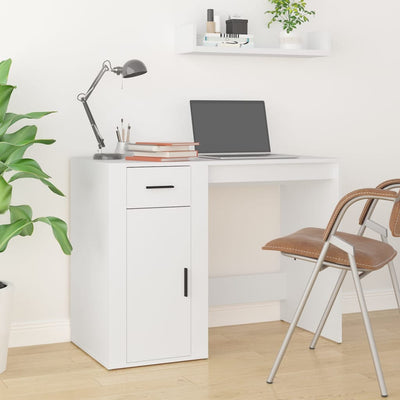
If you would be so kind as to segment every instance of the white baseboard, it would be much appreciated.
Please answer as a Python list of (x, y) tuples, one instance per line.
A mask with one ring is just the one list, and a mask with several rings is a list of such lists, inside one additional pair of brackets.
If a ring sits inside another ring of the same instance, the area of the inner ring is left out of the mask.
[[(214, 327), (273, 321), (280, 319), (280, 301), (275, 301), (271, 302), (220, 306), (209, 307), (209, 327)], [(53, 321), (38, 321), (12, 324), (10, 334), (10, 347), (28, 346), (33, 345), (67, 342), (71, 340), (70, 325), (70, 320), (55, 320)], [(365, 294), (368, 310), (372, 311), (390, 309), (398, 307), (392, 289), (387, 290), (382, 290), (366, 291)], [(344, 314), (349, 313), (359, 312), (359, 307), (357, 297), (355, 292), (346, 292), (342, 294), (342, 308)]]
[(216, 306), (209, 308), (209, 327), (213, 327), (245, 324), (280, 320), (280, 302), (278, 301), (271, 302), (247, 304), (236, 305)]
[[(11, 325), (9, 347), (15, 347), (66, 342), (71, 341), (70, 320), (57, 320), (55, 321), (40, 321), (21, 323), (15, 323)], [(279, 320), (280, 316), (280, 301), (274, 301), (276, 302), (258, 303), (239, 305), (217, 306), (209, 308), (209, 327), (226, 326)]]
[[(397, 308), (397, 305), (394, 293), (392, 289), (388, 289), (384, 290), (373, 290), (364, 292), (368, 310), (373, 311), (392, 309)], [(343, 292), (342, 295), (342, 309), (344, 314), (351, 313), (360, 312), (357, 296), (355, 292)]]
[[(278, 300), (274, 302), (259, 303), (236, 305), (209, 307), (209, 327), (227, 326), (280, 320), (280, 304)], [(378, 290), (367, 291), (364, 293), (369, 311), (374, 311), (390, 309), (394, 309), (398, 306), (392, 289)], [(360, 312), (357, 296), (355, 292), (346, 292), (342, 294), (342, 309), (344, 314)]]
[(22, 323), (15, 323), (11, 325), (9, 347), (15, 347), (45, 344), (64, 342), (67, 342), (71, 340), (70, 324), (70, 320), (55, 320), (53, 321), (38, 321)]

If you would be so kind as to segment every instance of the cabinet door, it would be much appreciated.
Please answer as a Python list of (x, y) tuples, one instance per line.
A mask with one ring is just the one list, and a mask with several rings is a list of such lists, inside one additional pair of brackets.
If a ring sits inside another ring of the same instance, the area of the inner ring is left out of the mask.
[(190, 211), (189, 207), (138, 209), (127, 210), (127, 362), (143, 361), (187, 356), (191, 354), (190, 307)]

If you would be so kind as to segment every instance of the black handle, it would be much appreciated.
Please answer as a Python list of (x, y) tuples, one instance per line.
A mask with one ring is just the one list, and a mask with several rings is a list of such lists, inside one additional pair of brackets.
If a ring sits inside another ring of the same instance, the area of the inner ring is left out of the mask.
[(147, 186), (146, 185), (146, 189), (167, 189), (174, 188), (174, 185), (156, 185), (150, 186), (151, 185)]
[(184, 297), (188, 297), (188, 268), (184, 268)]

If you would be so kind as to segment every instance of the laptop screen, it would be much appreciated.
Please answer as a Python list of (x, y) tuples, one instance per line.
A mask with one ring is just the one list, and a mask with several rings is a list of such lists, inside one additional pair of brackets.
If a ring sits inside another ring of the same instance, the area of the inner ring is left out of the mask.
[(194, 141), (201, 143), (197, 148), (200, 153), (240, 153), (263, 152), (270, 152), (270, 147), (264, 101), (233, 101), (199, 100), (191, 100), (190, 102)]

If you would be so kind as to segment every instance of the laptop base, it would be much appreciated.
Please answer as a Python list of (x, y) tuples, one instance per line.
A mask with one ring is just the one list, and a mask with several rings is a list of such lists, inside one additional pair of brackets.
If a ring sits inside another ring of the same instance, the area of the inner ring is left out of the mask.
[(199, 154), (200, 159), (201, 158), (214, 159), (229, 160), (252, 159), (291, 159), (298, 158), (298, 156), (292, 155), (280, 154), (268, 153), (266, 154), (235, 154), (237, 155), (229, 154)]

